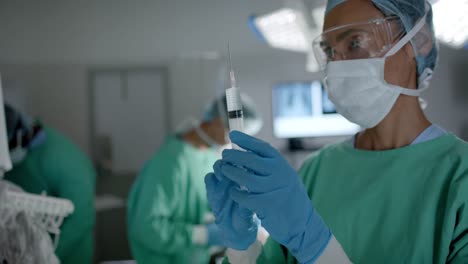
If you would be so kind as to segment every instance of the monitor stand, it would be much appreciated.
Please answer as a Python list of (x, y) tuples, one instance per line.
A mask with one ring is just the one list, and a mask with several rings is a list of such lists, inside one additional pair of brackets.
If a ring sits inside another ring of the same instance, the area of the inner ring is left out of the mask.
[(288, 141), (288, 150), (291, 152), (299, 151), (304, 150), (306, 149), (304, 145), (303, 139), (299, 138), (289, 138)]
[(306, 151), (307, 152), (316, 151), (322, 148), (325, 144), (318, 143), (318, 142), (313, 140), (313, 138), (290, 138), (288, 139), (287, 150), (290, 152), (302, 152)]

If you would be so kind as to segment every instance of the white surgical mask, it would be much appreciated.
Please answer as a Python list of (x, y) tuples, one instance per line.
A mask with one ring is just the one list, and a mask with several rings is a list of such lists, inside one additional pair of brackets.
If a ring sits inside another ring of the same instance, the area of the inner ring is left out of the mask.
[(27, 154), (27, 151), (24, 149), (18, 147), (10, 151), (10, 156), (11, 160), (14, 165), (17, 165), (22, 162), (25, 158)]
[(384, 72), (386, 58), (395, 54), (413, 38), (421, 29), (424, 25), (426, 20), (426, 14), (414, 27), (411, 31), (389, 50), (384, 57), (380, 58), (334, 61), (328, 63), (327, 68), (327, 76), (325, 80), (326, 88), (330, 99), (334, 104), (338, 112), (350, 121), (359, 125), (365, 128), (371, 128), (375, 126), (383, 120), (388, 115), (400, 94), (411, 96), (419, 96), (424, 90), (428, 88), (429, 82), (432, 76), (432, 70), (426, 69), (421, 75), (419, 79), (419, 86), (417, 90), (405, 88), (387, 83), (384, 78)]
[(15, 148), (11, 150), (10, 151), (10, 158), (13, 164), (13, 165), (17, 165), (22, 162), (25, 158), (27, 154), (27, 149), (23, 148), (22, 145), (22, 136), (20, 132), (18, 132), (17, 137), (17, 144)]
[(194, 130), (201, 139), (207, 144), (208, 144), (211, 149), (216, 152), (217, 152), (224, 147), (223, 146), (219, 144), (212, 138), (200, 128), (200, 124), (198, 123), (193, 123), (193, 126)]

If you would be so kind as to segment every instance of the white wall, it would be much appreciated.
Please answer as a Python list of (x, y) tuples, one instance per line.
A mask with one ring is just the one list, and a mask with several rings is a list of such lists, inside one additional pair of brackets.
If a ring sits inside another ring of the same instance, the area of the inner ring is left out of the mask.
[(2, 77), (3, 87), (6, 99), (13, 97), (15, 102), (19, 102), (19, 107), (24, 109), (27, 113), (34, 117), (38, 117), (46, 124), (61, 131), (67, 135), (86, 152), (89, 152), (89, 139), (88, 126), (89, 104), (87, 96), (87, 84), (86, 67), (82, 65), (10, 65), (0, 64), (0, 73)]
[(466, 129), (468, 124), (468, 50), (455, 50), (442, 46), (440, 59), (431, 87), (424, 95), (429, 104), (426, 111), (431, 120), (436, 123), (453, 132), (457, 135), (463, 135), (468, 136)]
[[(91, 154), (90, 139), (90, 125), (89, 116), (90, 112), (88, 70), (97, 67), (94, 65), (88, 66), (81, 64), (74, 65), (62, 64), (53, 65), (41, 64), (0, 64), (0, 74), (6, 99), (30, 116), (39, 118), (44, 123), (61, 131), (67, 135), (87, 153)], [(166, 65), (169, 71), (170, 107), (170, 125), (173, 130), (190, 116), (196, 119), (201, 117), (207, 103), (215, 98), (217, 81), (220, 64), (219, 59), (204, 59), (200, 57), (196, 58), (173, 59)], [(128, 67), (135, 67), (134, 63)]]
[(177, 129), (189, 117), (196, 119), (200, 118), (207, 104), (213, 100), (217, 95), (217, 89), (219, 72), (222, 62), (217, 58), (191, 58), (173, 59), (169, 64), (171, 108), (171, 115), (170, 117), (172, 129)]
[(226, 42), (230, 41), (234, 52), (263, 52), (263, 46), (248, 27), (248, 17), (255, 13), (265, 13), (283, 6), (283, 0), (262, 0), (258, 1), (242, 0), (238, 1), (226, 0), (113, 0), (83, 1), (42, 0), (40, 1), (0, 1), (0, 30), (1, 34), (0, 49), (0, 60), (11, 62), (34, 63), (84, 63), (147, 62), (151, 63), (162, 57), (166, 58), (186, 54), (217, 50), (226, 47)]

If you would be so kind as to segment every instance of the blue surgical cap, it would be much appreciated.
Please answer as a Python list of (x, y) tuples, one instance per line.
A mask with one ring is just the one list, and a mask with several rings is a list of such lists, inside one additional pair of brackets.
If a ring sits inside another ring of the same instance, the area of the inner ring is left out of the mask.
[(324, 14), (327, 14), (333, 9), (340, 4), (345, 2), (347, 0), (329, 0), (327, 3), (326, 9), (326, 13)]
[[(426, 19), (426, 23), (429, 35), (425, 34), (417, 34), (411, 41), (416, 56), (418, 75), (421, 75), (426, 68), (434, 70), (438, 60), (439, 47), (436, 41), (434, 30), (432, 8), (430, 8)], [(420, 18), (424, 16), (426, 9), (425, 10), (426, 0), (372, 0), (375, 6), (381, 10), (386, 16), (390, 16), (394, 15), (400, 18), (405, 28), (406, 32), (409, 32), (415, 25)], [(327, 1), (326, 14), (339, 5), (347, 0), (331, 0)], [(422, 54), (421, 47), (428, 42), (426, 41), (432, 41), (432, 49), (428, 52), (426, 51)]]

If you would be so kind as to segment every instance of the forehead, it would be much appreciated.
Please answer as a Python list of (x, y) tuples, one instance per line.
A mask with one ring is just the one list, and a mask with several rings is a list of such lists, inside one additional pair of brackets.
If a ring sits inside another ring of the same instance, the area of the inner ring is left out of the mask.
[(384, 17), (384, 14), (373, 4), (371, 0), (348, 0), (343, 3), (337, 6), (328, 13), (325, 18), (324, 29), (325, 30), (335, 27), (360, 22), (365, 22), (373, 19), (380, 18)]

